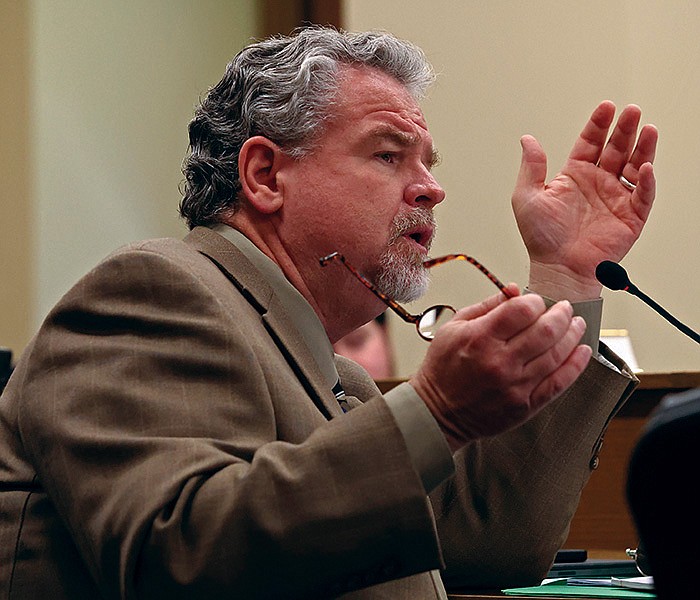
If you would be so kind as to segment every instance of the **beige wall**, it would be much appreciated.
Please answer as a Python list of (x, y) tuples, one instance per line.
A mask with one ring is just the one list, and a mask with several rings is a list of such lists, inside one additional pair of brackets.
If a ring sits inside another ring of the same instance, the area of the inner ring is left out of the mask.
[[(345, 0), (345, 23), (349, 29), (387, 28), (422, 45), (441, 74), (425, 109), (444, 160), (437, 172), (449, 195), (439, 210), (440, 234), (434, 252), (466, 251), (480, 258), (503, 279), (526, 282), (527, 260), (510, 213), (509, 198), (519, 161), (518, 138), (524, 133), (536, 134), (549, 154), (552, 175), (562, 162), (575, 135), (593, 107), (602, 98), (641, 104), (647, 120), (657, 123), (662, 135), (658, 160), (659, 199), (643, 237), (624, 262), (636, 283), (689, 325), (700, 329), (698, 268), (700, 251), (696, 238), (700, 171), (692, 167), (700, 154), (700, 43), (700, 6), (692, 2), (608, 1), (577, 2), (557, 0), (480, 2), (383, 0)], [(199, 95), (219, 77), (227, 60), (256, 30), (255, 0), (162, 0), (136, 1), (26, 0), (22, 2), (0, 2), (0, 100), (1, 245), (0, 342), (19, 352), (53, 303), (81, 275), (116, 246), (134, 239), (185, 232), (176, 215), (181, 162), (186, 146), (186, 125)], [(627, 295), (607, 293), (604, 326), (630, 329), (639, 362), (645, 370), (700, 370), (700, 349), (636, 299)], [(467, 304), (491, 292), (489, 285), (462, 263), (439, 268), (431, 295), (414, 306), (417, 310), (436, 300)], [(407, 325), (392, 320), (401, 374), (411, 373), (426, 348)]]
[[(438, 210), (439, 234), (434, 253), (461, 251), (478, 256), (503, 279), (526, 283), (528, 262), (510, 212), (509, 200), (520, 160), (519, 137), (526, 132), (536, 135), (548, 153), (550, 176), (559, 168), (580, 128), (597, 102), (608, 97), (619, 105), (636, 102), (643, 108), (645, 121), (657, 124), (662, 136), (657, 160), (658, 200), (642, 238), (623, 262), (633, 282), (694, 329), (700, 329), (700, 246), (697, 234), (700, 215), (700, 170), (695, 167), (700, 149), (700, 5), (691, 1), (599, 1), (543, 0), (521, 3), (514, 0), (466, 1), (346, 0), (344, 22), (348, 29), (383, 28), (422, 45), (441, 76), (424, 108), (444, 163), (436, 171), (449, 196)], [(605, 292), (604, 327), (629, 329), (640, 366), (646, 370), (700, 370), (700, 348), (634, 297), (618, 292)], [(417, 310), (434, 302), (469, 303), (492, 291), (464, 262), (435, 273), (432, 295), (412, 306)], [(407, 324), (392, 319), (391, 326), (399, 351), (399, 370), (404, 376), (414, 369), (426, 348)]]
[(2, 247), (0, 343), (19, 353), (49, 309), (77, 278), (118, 245), (141, 238), (184, 234), (185, 230), (177, 215), (181, 163), (187, 147), (187, 125), (199, 96), (220, 77), (227, 62), (257, 31), (255, 0), (160, 0), (112, 2), (108, 0), (29, 0), (0, 3), (2, 72), (2, 132), (0, 142), (3, 188), (0, 205), (3, 224)]

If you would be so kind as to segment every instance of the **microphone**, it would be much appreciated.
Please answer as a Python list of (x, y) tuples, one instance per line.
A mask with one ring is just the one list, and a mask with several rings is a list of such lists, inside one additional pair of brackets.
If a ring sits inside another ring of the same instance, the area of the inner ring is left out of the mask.
[(602, 285), (612, 290), (622, 290), (636, 296), (662, 316), (681, 331), (696, 342), (700, 343), (700, 335), (684, 324), (676, 318), (643, 292), (631, 282), (625, 269), (620, 265), (611, 261), (602, 261), (596, 268), (596, 278)]

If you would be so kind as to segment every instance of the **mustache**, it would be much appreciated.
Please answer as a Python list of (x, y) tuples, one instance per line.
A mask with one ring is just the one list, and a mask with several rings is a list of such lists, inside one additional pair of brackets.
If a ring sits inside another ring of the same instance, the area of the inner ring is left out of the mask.
[(389, 241), (389, 245), (393, 245), (398, 239), (407, 233), (417, 230), (427, 230), (431, 231), (431, 235), (425, 246), (429, 248), (433, 241), (437, 227), (434, 215), (431, 209), (423, 208), (415, 208), (407, 212), (397, 214), (392, 221), (392, 229)]

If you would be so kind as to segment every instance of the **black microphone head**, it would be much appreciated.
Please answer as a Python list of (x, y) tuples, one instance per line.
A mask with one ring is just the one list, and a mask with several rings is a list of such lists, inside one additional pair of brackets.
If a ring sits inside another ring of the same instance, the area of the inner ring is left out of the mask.
[(597, 265), (595, 274), (598, 281), (607, 288), (614, 290), (623, 290), (639, 298), (680, 330), (696, 342), (700, 343), (700, 335), (689, 327), (681, 322), (639, 289), (635, 285), (631, 283), (624, 268), (615, 262), (609, 261), (603, 261)]
[(606, 260), (598, 264), (596, 268), (596, 277), (599, 282), (606, 287), (613, 290), (624, 290), (628, 288), (632, 285), (624, 268), (618, 264), (614, 262)]

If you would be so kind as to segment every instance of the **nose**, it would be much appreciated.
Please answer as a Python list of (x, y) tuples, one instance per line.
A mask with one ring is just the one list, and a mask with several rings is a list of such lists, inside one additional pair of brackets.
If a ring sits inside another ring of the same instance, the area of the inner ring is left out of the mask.
[(433, 175), (427, 168), (423, 167), (419, 176), (409, 185), (405, 188), (405, 201), (411, 205), (419, 204), (431, 208), (443, 201), (445, 197), (445, 192)]

